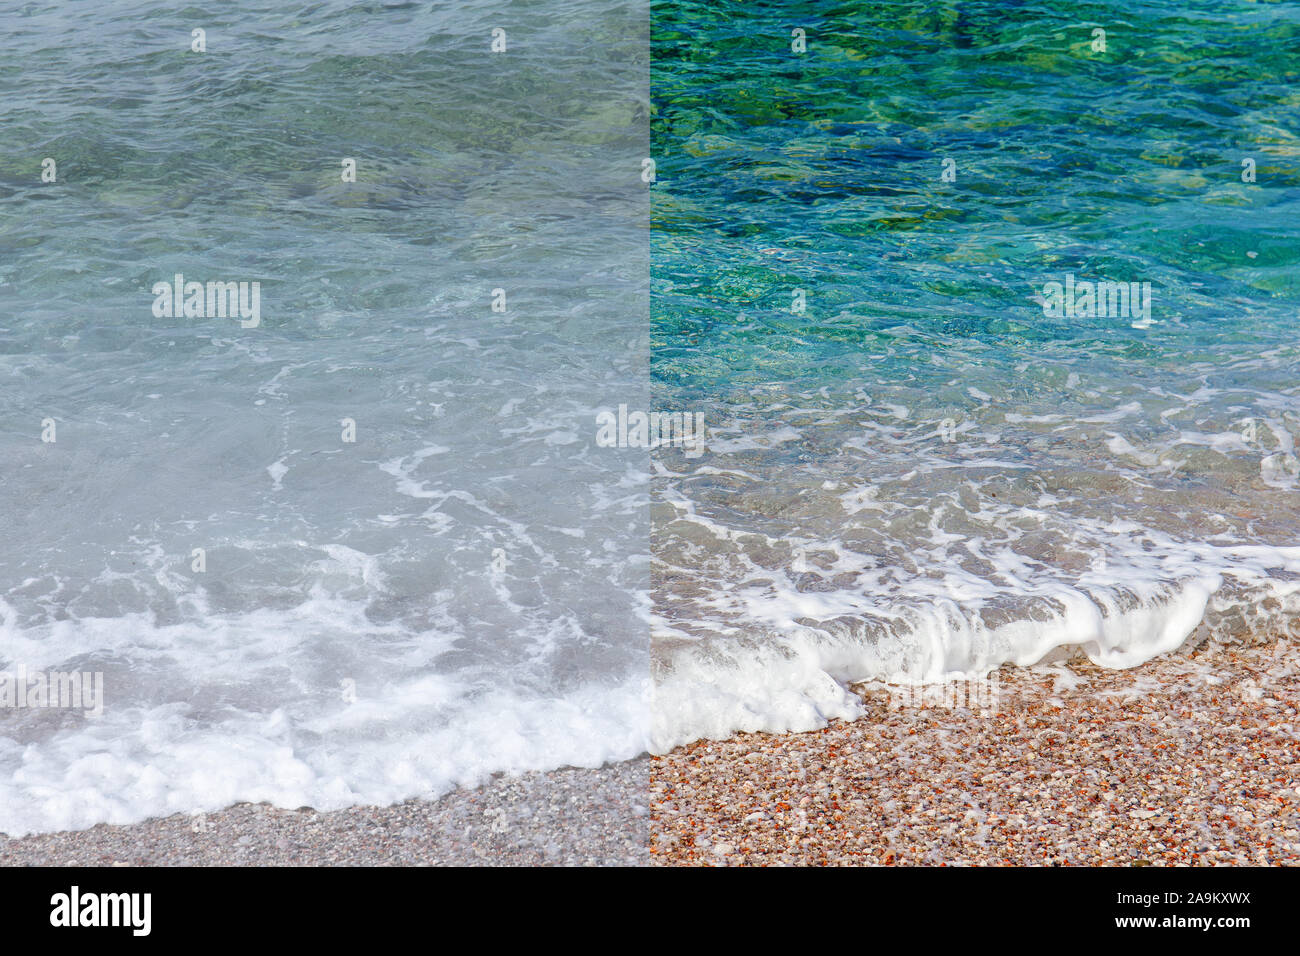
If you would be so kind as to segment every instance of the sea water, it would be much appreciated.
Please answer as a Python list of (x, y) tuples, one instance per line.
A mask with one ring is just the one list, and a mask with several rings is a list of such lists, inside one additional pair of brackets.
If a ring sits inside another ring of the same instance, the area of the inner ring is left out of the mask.
[(1300, 96), (1295, 87), (1300, 19), (1294, 9), (1243, 3), (1109, 3), (1030, 5), (985, 2), (764, 5), (687, 1), (657, 6), (651, 71), (659, 178), (652, 195), (652, 371), (657, 403), (702, 413), (710, 434), (702, 455), (656, 454), (653, 503), (657, 747), (742, 731), (807, 730), (861, 712), (851, 681), (918, 683), (987, 676), (996, 667), (1079, 653), (1106, 667), (1127, 667), (1205, 639), (1260, 640), (1292, 632), (1300, 602), (1300, 518), (1295, 441), (1300, 434)]
[[(0, 831), (16, 834), (220, 808), (240, 800), (325, 808), (429, 796), (506, 771), (600, 765), (647, 749), (648, 450), (598, 446), (595, 421), (601, 410), (648, 404), (647, 19), (644, 5), (562, 0), (527, 3), (240, 3), (202, 9), (175, 3), (3, 4), (0, 13), (0, 355), (0, 672), (102, 675), (103, 714), (79, 706), (0, 707)], [(209, 283), (243, 283), (246, 309), (208, 310)], [(177, 277), (203, 285), (194, 309), (170, 308)]]

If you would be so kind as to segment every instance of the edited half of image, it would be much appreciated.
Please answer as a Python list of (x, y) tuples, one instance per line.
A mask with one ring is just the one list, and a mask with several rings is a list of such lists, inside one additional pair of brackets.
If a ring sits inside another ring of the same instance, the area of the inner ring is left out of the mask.
[(510, 3), (239, 3), (4, 4), (0, 61), (0, 469), (0, 833), (0, 862), (65, 864), (630, 863), (647, 855), (646, 760), (648, 744), (649, 449), (599, 444), (601, 417), (648, 405), (648, 10), (645, 5), (562, 0)]

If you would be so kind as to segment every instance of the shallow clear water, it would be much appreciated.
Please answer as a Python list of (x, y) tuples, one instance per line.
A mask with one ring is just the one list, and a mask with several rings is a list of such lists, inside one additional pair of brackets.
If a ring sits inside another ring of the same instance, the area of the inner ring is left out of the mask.
[[(325, 807), (433, 794), (505, 770), (600, 764), (645, 750), (648, 452), (595, 446), (595, 410), (645, 400), (648, 380), (646, 135), (647, 19), (644, 6), (550, 0), (531, 4), (238, 3), (206, 16), (180, 4), (113, 3), (65, 16), (55, 4), (5, 5), (0, 61), (0, 477), (0, 668), (104, 673), (104, 716), (60, 709), (0, 711), (0, 832), (76, 827), (248, 800)], [(260, 281), (261, 322), (154, 316), (152, 286), (179, 273), (189, 280)], [(206, 28), (207, 53), (191, 52), (191, 28)], [(42, 158), (56, 158), (57, 182), (41, 183)], [(507, 51), (490, 52), (495, 27), (507, 29)], [(343, 159), (357, 160), (356, 183), (342, 182)], [(493, 312), (493, 289), (506, 290), (506, 312)], [(43, 420), (55, 420), (55, 442), (42, 442)]]
[[(1293, 8), (1250, 4), (1017, 4), (963, 2), (806, 5), (679, 3), (658, 11), (653, 48), (653, 145), (660, 167), (652, 205), (652, 370), (658, 404), (703, 411), (712, 433), (704, 455), (660, 454), (653, 493), (659, 746), (743, 730), (805, 729), (858, 711), (847, 681), (950, 679), (1077, 646), (1101, 663), (1130, 667), (1191, 637), (1261, 638), (1290, 627), (1300, 603), (1296, 436), (1300, 434), (1300, 355), (1294, 338), (1300, 294), (1300, 97), (1295, 86), (1300, 18)], [(1149, 282), (1151, 308), (1058, 310), (1050, 282)], [(803, 29), (806, 52), (792, 51), (794, 29)], [(1254, 161), (1255, 183), (1242, 182), (1245, 158)], [(1105, 50), (1093, 48), (1095, 26), (1105, 30)]]

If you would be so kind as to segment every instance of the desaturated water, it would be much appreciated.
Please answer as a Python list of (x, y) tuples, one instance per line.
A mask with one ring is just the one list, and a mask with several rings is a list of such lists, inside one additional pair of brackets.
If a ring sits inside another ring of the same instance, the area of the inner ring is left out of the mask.
[[(655, 746), (746, 730), (802, 730), (861, 712), (846, 684), (861, 680), (932, 681), (984, 675), (997, 666), (1081, 651), (1105, 666), (1129, 667), (1199, 639), (1259, 640), (1292, 628), (1300, 607), (1300, 514), (1295, 443), (1300, 433), (1300, 236), (1300, 96), (1295, 87), (1300, 19), (1295, 7), (1236, 3), (889, 3), (798, 6), (681, 2), (657, 10), (652, 61), (652, 142), (661, 175), (652, 196), (652, 373), (658, 405), (703, 412), (710, 435), (703, 455), (668, 449), (654, 459)], [(1140, 284), (1126, 307), (1061, 309), (1065, 289), (1080, 281)]]
[[(0, 4), (0, 481), (0, 671), (103, 673), (103, 715), (72, 709), (0, 709), (0, 831), (17, 834), (258, 801), (325, 808), (433, 795), (497, 771), (597, 765), (646, 750), (649, 453), (596, 446), (597, 411), (648, 402), (648, 191), (640, 163), (647, 154), (648, 10), (640, 3), (238, 3), (203, 10), (178, 4), (117, 2), (69, 10), (47, 3)], [(260, 319), (155, 316), (153, 286), (179, 274), (187, 281), (259, 281)], [(206, 53), (191, 51), (193, 28), (205, 29)], [(56, 160), (56, 182), (41, 182), (44, 158)], [(491, 52), (493, 29), (505, 29), (506, 52)], [(356, 183), (341, 180), (346, 158), (356, 160)]]

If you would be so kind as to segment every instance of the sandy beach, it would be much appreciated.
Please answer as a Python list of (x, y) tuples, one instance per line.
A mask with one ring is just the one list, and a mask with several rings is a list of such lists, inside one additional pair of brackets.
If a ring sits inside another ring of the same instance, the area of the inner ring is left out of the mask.
[(651, 761), (652, 855), (659, 865), (1295, 865), (1300, 861), (1300, 777), (1297, 773), (1297, 701), (1300, 683), (1293, 640), (1237, 649), (1217, 647), (1155, 660), (1133, 670), (1110, 671), (1082, 662), (997, 672), (997, 705), (981, 714), (970, 708), (902, 705), (883, 688), (867, 689), (868, 717), (805, 734), (743, 736), (723, 742), (702, 741)]
[(648, 810), (646, 803), (648, 761), (642, 759), (595, 770), (571, 769), (513, 777), (503, 776), (480, 788), (455, 791), (436, 801), (411, 801), (390, 807), (359, 807), (331, 812), (275, 809), (266, 805), (243, 804), (203, 816), (177, 815), (127, 826), (99, 825), (87, 830), (0, 840), (0, 866), (48, 865), (117, 866), (562, 865), (634, 865), (648, 862)]

